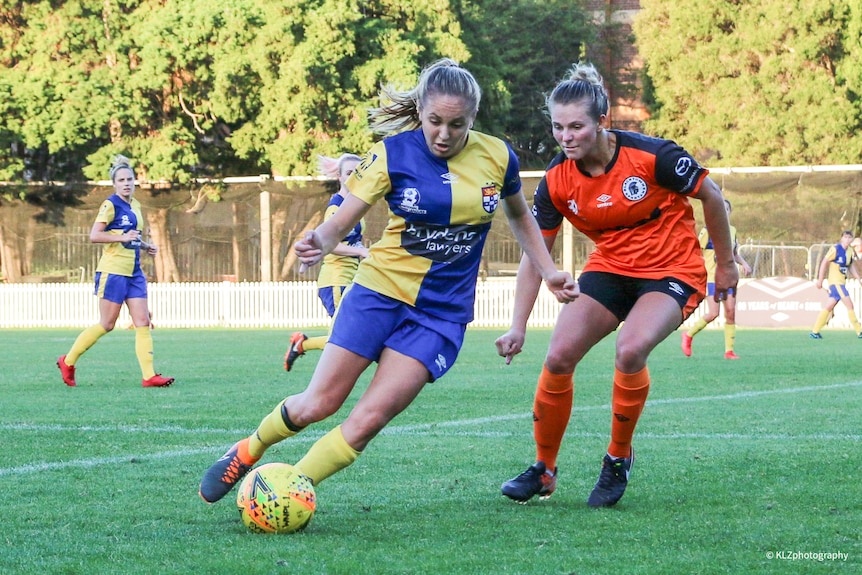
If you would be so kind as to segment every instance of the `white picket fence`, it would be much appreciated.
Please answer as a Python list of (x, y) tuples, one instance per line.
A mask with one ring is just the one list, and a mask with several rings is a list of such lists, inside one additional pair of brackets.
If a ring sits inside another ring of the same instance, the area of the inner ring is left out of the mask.
[[(329, 327), (330, 320), (318, 298), (316, 282), (271, 282), (263, 283), (241, 282), (191, 282), (187, 283), (149, 283), (149, 302), (154, 324), (160, 328), (198, 328), (209, 327), (294, 329), (298, 327)], [(98, 303), (90, 283), (60, 283), (22, 284), (0, 284), (0, 328), (83, 328), (98, 322)], [(511, 321), (515, 287), (515, 278), (491, 278), (478, 283), (473, 327), (508, 327)], [(549, 327), (553, 324), (561, 306), (547, 289), (542, 289), (531, 316), (530, 327)], [(131, 322), (124, 306), (118, 324), (119, 328)]]
[[(207, 327), (292, 329), (330, 326), (330, 321), (318, 298), (316, 282), (221, 282), (149, 283), (149, 301), (154, 326), (167, 328), (202, 328)], [(91, 283), (21, 284), (0, 284), (0, 328), (83, 328), (98, 322), (98, 306)], [(511, 322), (515, 291), (515, 277), (497, 277), (478, 282), (472, 327), (507, 328)], [(528, 323), (528, 327), (553, 327), (560, 308), (559, 304), (547, 289), (542, 288)], [(838, 305), (828, 326), (846, 328), (850, 325), (844, 305)], [(857, 315), (862, 313), (862, 282), (851, 280), (848, 284), (853, 301), (857, 303)], [(704, 304), (682, 324), (687, 327), (706, 312)], [(124, 306), (117, 327), (129, 325), (130, 319)], [(723, 314), (709, 328), (723, 327)]]

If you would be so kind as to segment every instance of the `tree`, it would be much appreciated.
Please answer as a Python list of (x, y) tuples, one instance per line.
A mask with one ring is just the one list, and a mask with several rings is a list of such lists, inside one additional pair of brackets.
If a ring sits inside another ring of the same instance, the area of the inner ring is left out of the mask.
[(587, 45), (597, 42), (597, 35), (582, 2), (567, 0), (523, 0), (516, 2), (505, 0), (481, 0), (474, 2), (460, 2), (459, 8), (465, 31), (463, 38), (472, 55), (469, 64), (485, 92), (477, 124), (483, 129), (506, 138), (517, 152), (525, 169), (543, 169), (559, 148), (551, 134), (549, 121), (544, 113), (545, 97), (573, 64), (583, 57)]
[(862, 6), (849, 0), (822, 3), (814, 0), (767, 0), (751, 3), (732, 0), (697, 0), (685, 3), (656, 0), (641, 0), (641, 10), (634, 23), (637, 47), (646, 64), (647, 85), (651, 87), (652, 117), (644, 125), (646, 131), (676, 140), (712, 166), (765, 166), (857, 163), (862, 152), (862, 82), (860, 34), (862, 27)]
[[(443, 55), (466, 61), (469, 55), (460, 37), (460, 24), (445, 0), (417, 0), (407, 3), (390, 0), (287, 0), (275, 3), (264, 0), (43, 0), (35, 2), (0, 2), (0, 180), (44, 183), (39, 185), (0, 188), (0, 197), (44, 205), (55, 223), (63, 223), (61, 206), (75, 203), (75, 190), (53, 186), (52, 181), (78, 182), (88, 179), (104, 179), (111, 156), (120, 152), (134, 159), (138, 180), (186, 186), (199, 177), (260, 173), (299, 175), (315, 173), (317, 153), (336, 155), (346, 150), (363, 151), (372, 143), (366, 127), (366, 109), (374, 103), (381, 82), (412, 85), (420, 67)], [(3, 264), (19, 260), (7, 254)]]

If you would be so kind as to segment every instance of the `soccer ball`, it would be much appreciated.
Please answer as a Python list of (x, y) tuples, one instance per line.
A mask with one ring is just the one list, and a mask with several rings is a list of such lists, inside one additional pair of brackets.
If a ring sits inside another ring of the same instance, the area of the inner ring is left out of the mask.
[(241, 519), (248, 529), (256, 533), (293, 533), (306, 527), (313, 517), (316, 507), (316, 499), (313, 484), (307, 476), (301, 474), (291, 465), (284, 463), (269, 463), (252, 470), (244, 479), (238, 488), (237, 503)]

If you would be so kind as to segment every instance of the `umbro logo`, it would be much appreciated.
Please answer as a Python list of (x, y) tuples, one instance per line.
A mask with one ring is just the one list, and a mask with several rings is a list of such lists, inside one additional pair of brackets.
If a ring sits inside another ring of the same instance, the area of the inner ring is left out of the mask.
[(435, 361), (435, 363), (439, 371), (442, 371), (446, 369), (447, 363), (446, 359), (442, 354), (438, 354), (437, 358)]
[(681, 296), (685, 295), (685, 291), (678, 283), (670, 281), (668, 285), (669, 289), (675, 293)]
[(611, 202), (612, 196), (607, 194), (603, 194), (596, 198), (597, 203), (597, 207), (601, 208), (602, 207), (608, 207), (614, 204)]

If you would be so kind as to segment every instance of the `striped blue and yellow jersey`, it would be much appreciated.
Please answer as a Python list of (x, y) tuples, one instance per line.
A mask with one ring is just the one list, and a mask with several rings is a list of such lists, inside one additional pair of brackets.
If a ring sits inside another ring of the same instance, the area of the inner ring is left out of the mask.
[[(95, 221), (107, 224), (104, 231), (116, 235), (121, 235), (133, 229), (143, 231), (143, 218), (140, 203), (135, 198), (131, 198), (131, 203), (127, 202), (114, 193), (102, 203)], [(104, 250), (95, 271), (131, 277), (140, 266), (140, 252), (141, 244), (140, 240), (129, 242), (114, 242), (105, 244)]]
[(369, 257), (362, 261), (354, 281), (377, 292), (421, 309), (430, 315), (452, 322), (469, 323), (473, 318), (475, 290), (483, 246), (501, 198), (521, 192), (518, 160), (511, 148), (500, 139), (470, 130), (465, 148), (453, 158), (442, 159), (432, 155), (420, 129), (388, 137), (374, 145), (345, 184), (352, 194), (370, 205), (385, 197), (389, 210), (389, 220), (380, 240), (370, 248)]
[[(698, 237), (701, 248), (703, 251), (704, 261), (707, 273), (707, 283), (715, 283), (715, 274), (717, 266), (714, 247), (706, 227), (701, 229)], [(730, 227), (731, 243), (735, 254), (738, 248), (737, 235), (737, 231), (735, 227), (731, 225)]]
[(845, 249), (841, 242), (830, 247), (825, 257), (829, 262), (826, 279), (829, 285), (842, 285), (846, 284), (848, 270), (853, 261), (855, 253), (852, 249)]
[[(355, 256), (342, 256), (330, 253), (324, 257), (317, 281), (318, 287), (346, 286), (351, 284), (358, 268), (360, 258)], [(365, 228), (365, 220), (361, 219), (341, 242), (350, 246), (361, 245)], [(343, 202), (344, 197), (336, 192), (330, 200), (324, 216), (324, 222), (332, 217)]]

